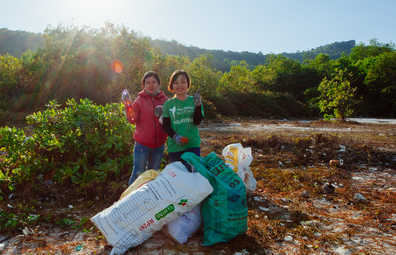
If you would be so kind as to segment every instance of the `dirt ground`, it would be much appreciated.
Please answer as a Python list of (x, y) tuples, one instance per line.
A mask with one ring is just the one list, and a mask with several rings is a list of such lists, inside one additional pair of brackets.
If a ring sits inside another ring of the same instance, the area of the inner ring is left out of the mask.
[[(203, 246), (204, 231), (200, 229), (186, 244), (178, 244), (159, 232), (139, 246), (128, 250), (125, 254), (274, 254), (396, 254), (396, 124), (391, 121), (373, 123), (359, 122), (355, 119), (345, 123), (306, 121), (237, 119), (201, 123), (200, 129), (202, 140), (202, 157), (213, 151), (220, 156), (223, 148), (230, 143), (240, 143), (252, 149), (253, 161), (251, 168), (257, 181), (257, 187), (254, 193), (248, 195), (249, 220), (247, 233), (228, 242), (207, 247)], [(26, 227), (22, 232), (15, 235), (5, 234), (0, 235), (0, 255), (21, 254), (109, 254), (112, 248), (92, 222), (88, 221), (78, 229), (50, 224), (41, 224), (33, 228)], [(90, 217), (110, 206), (112, 202), (100, 203), (87, 203), (83, 200), (76, 198), (74, 202), (64, 208), (51, 208), (43, 199), (43, 209), (62, 218), (81, 220), (85, 217)], [(23, 199), (15, 196), (8, 199), (2, 206), (15, 206)], [(330, 160), (339, 160), (334, 164), (330, 165)]]

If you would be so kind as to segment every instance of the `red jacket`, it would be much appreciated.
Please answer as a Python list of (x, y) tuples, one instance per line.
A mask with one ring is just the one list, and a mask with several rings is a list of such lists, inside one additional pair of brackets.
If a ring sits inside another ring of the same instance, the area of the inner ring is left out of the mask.
[(161, 90), (155, 97), (148, 95), (144, 90), (140, 92), (139, 91), (139, 95), (132, 105), (134, 111), (133, 118), (128, 118), (128, 121), (132, 124), (136, 124), (134, 136), (135, 141), (147, 147), (151, 148), (155, 148), (160, 146), (164, 144), (167, 138), (167, 134), (164, 131), (161, 123), (159, 123), (159, 118), (154, 116), (154, 108), (158, 105), (163, 105), (165, 101), (169, 99)]

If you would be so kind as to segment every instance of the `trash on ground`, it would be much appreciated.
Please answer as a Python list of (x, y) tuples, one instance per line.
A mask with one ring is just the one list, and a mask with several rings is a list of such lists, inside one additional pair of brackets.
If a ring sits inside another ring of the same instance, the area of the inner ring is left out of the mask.
[(239, 143), (234, 143), (236, 144), (231, 144), (225, 147), (222, 152), (222, 156), (223, 156), (227, 166), (237, 173), (244, 183), (247, 189), (247, 193), (253, 193), (257, 186), (257, 182), (253, 175), (252, 170), (251, 172), (250, 165), (253, 160), (252, 152), (250, 147), (245, 148)]
[(246, 186), (238, 175), (230, 168), (226, 165), (224, 161), (215, 154), (215, 152), (211, 152), (207, 157), (200, 157), (190, 152), (186, 152), (180, 157), (187, 162), (193, 165), (194, 169), (208, 179), (214, 190), (217, 190), (206, 198), (202, 203), (202, 210), (204, 237), (204, 246), (208, 246), (222, 242), (226, 242), (239, 235), (246, 233), (248, 220), (248, 212), (246, 194)]
[(91, 220), (104, 235), (113, 248), (110, 254), (122, 254), (131, 247), (135, 247), (149, 238), (166, 224), (192, 209), (214, 191), (208, 180), (198, 173), (190, 173), (181, 162), (175, 162), (166, 166), (164, 170), (153, 180), (133, 191), (110, 207), (92, 217)]

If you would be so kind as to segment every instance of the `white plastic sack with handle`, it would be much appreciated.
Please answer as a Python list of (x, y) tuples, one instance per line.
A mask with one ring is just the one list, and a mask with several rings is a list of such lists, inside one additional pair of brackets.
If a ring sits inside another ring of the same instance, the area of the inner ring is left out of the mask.
[(136, 247), (162, 228), (166, 224), (189, 211), (199, 204), (209, 195), (214, 191), (208, 180), (199, 173), (190, 173), (181, 162), (175, 162), (170, 164), (153, 180), (133, 191), (110, 207), (92, 217), (91, 220), (96, 225), (106, 238), (113, 248), (110, 254), (122, 254), (131, 247)]
[(178, 243), (182, 244), (187, 242), (188, 238), (192, 237), (195, 233), (202, 225), (203, 221), (201, 211), (201, 203), (191, 210), (167, 224), (161, 229), (161, 232), (172, 239)]
[(232, 169), (243, 181), (246, 187), (248, 193), (253, 193), (257, 186), (257, 182), (253, 175), (252, 170), (251, 172), (250, 165), (253, 160), (253, 158), (250, 147), (245, 148), (239, 143), (234, 143), (236, 144), (231, 144), (225, 147), (222, 152), (226, 165)]

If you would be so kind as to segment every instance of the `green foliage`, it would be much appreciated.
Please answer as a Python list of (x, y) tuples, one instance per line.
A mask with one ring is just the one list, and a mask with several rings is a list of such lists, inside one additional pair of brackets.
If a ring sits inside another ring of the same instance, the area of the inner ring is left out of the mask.
[[(90, 218), (88, 217), (84, 217), (79, 221), (81, 222), (77, 223), (77, 220), (73, 218), (69, 219), (68, 218), (64, 218), (55, 223), (58, 225), (62, 227), (69, 227), (72, 229), (80, 229), (84, 224), (88, 222)], [(89, 232), (88, 230), (84, 229), (83, 232)]]
[(6, 229), (10, 230), (21, 229), (23, 225), (35, 226), (40, 216), (23, 213), (18, 214), (10, 213), (0, 209), (0, 230)]
[(6, 28), (0, 28), (0, 55), (7, 54), (12, 55), (16, 57), (20, 57), (24, 52), (30, 49), (33, 52), (37, 50), (43, 40), (40, 33), (37, 34), (35, 33), (24, 31), (13, 31)]
[(76, 220), (73, 218), (71, 219), (65, 218), (60, 220), (55, 224), (60, 226), (63, 227), (70, 227), (75, 224), (76, 224)]
[(385, 44), (381, 43), (375, 38), (374, 38), (370, 40), (370, 44), (367, 46), (361, 43), (354, 47), (350, 55), (350, 59), (354, 61), (357, 61), (365, 59), (365, 58), (374, 57), (384, 53), (388, 53), (394, 51), (395, 51), (395, 44), (393, 43), (389, 43)]
[(247, 92), (252, 92), (256, 91), (254, 82), (251, 76), (251, 73), (246, 62), (242, 61), (238, 66), (232, 66), (230, 72), (224, 73), (220, 81), (220, 83), (217, 89), (217, 93), (224, 94), (229, 91), (236, 92), (234, 91)]
[(291, 95), (271, 92), (245, 92), (243, 93), (235, 91), (229, 91), (221, 96), (211, 96), (207, 99), (213, 101), (217, 111), (219, 113), (226, 116), (238, 116), (270, 118), (273, 117), (308, 117), (310, 114), (308, 108), (303, 104), (295, 100)]
[[(115, 26), (107, 21), (101, 29), (86, 27), (81, 28), (69, 23), (64, 23), (54, 27), (48, 25), (42, 37), (43, 45), (34, 52), (26, 50), (19, 59), (10, 55), (0, 56), (0, 125), (21, 126), (21, 120), (25, 116), (42, 110), (46, 102), (55, 100), (63, 105), (69, 99), (88, 99), (100, 105), (119, 101), (120, 93), (123, 89), (128, 89), (132, 96), (141, 91), (141, 78), (146, 71), (153, 70), (159, 73), (162, 84), (161, 88), (168, 97), (174, 96), (166, 89), (170, 77), (175, 69), (186, 69), (192, 78), (190, 94), (200, 88), (208, 116), (240, 114), (253, 116), (269, 102), (271, 97), (263, 97), (260, 93), (277, 93), (276, 99), (280, 102), (285, 98), (291, 98), (285, 105), (265, 107), (271, 113), (276, 108), (276, 114), (267, 114), (273, 116), (306, 116), (303, 104), (307, 104), (312, 113), (319, 114), (318, 86), (325, 77), (328, 82), (334, 79), (334, 69), (345, 70), (354, 77), (347, 79), (359, 99), (360, 115), (391, 117), (395, 97), (394, 58), (395, 47), (393, 43), (383, 44), (372, 38), (369, 47), (361, 44), (354, 47), (355, 41), (335, 43), (305, 52), (274, 54), (226, 52), (219, 50), (203, 50), (193, 46), (189, 47), (180, 44), (175, 41), (168, 42), (153, 40), (123, 26)], [(111, 68), (114, 60), (119, 60), (123, 65), (122, 72), (116, 73)], [(75, 166), (66, 166), (62, 171), (69, 176), (77, 174)], [(92, 178), (80, 172), (79, 178)], [(252, 110), (246, 109), (244, 105), (252, 106)], [(240, 98), (253, 102), (241, 102)], [(348, 57), (351, 47), (354, 51)], [(239, 98), (233, 95), (245, 94)], [(0, 34), (10, 31), (1, 30)], [(330, 116), (334, 112), (325, 112)], [(296, 101), (302, 104), (296, 106)]]
[(190, 94), (191, 92), (195, 93), (199, 88), (202, 97), (205, 98), (209, 94), (213, 93), (216, 89), (222, 76), (221, 72), (217, 71), (214, 65), (214, 60), (212, 55), (207, 54), (205, 55), (201, 55), (194, 60), (188, 67), (187, 71), (191, 79)]
[(133, 164), (132, 148), (134, 126), (127, 123), (122, 111), (123, 107), (119, 104), (108, 104), (104, 106), (98, 106), (87, 100), (80, 100), (80, 105), (73, 99), (67, 101), (65, 108), (60, 109), (55, 100), (50, 102), (47, 110), (35, 113), (27, 117), (28, 124), (35, 129), (33, 134), (27, 137), (22, 129), (4, 127), (0, 129), (1, 142), (0, 147), (6, 154), (4, 160), (0, 162), (1, 175), (0, 183), (6, 183), (10, 190), (16, 185), (28, 182), (42, 182), (48, 178), (56, 182), (63, 182), (84, 185), (94, 180), (105, 181), (124, 172), (128, 172)]
[(356, 92), (356, 88), (352, 88), (349, 80), (353, 78), (351, 73), (347, 73), (346, 70), (341, 70), (335, 69), (335, 76), (331, 80), (327, 80), (327, 78), (324, 78), (320, 85), (318, 89), (321, 93), (319, 104), (320, 109), (326, 119), (339, 118), (343, 121), (347, 118), (351, 116), (353, 112), (352, 108), (355, 102), (354, 99)]

